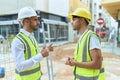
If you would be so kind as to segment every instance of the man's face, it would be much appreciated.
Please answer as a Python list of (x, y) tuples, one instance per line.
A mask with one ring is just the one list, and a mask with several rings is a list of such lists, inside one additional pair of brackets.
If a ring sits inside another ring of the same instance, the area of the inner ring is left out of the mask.
[(36, 16), (29, 18), (30, 24), (29, 22), (29, 26), (33, 31), (37, 30), (40, 23), (38, 17)]
[(73, 17), (72, 23), (73, 29), (74, 30), (78, 30), (76, 31), (80, 30), (81, 24), (81, 20), (80, 19), (82, 18), (78, 17)]

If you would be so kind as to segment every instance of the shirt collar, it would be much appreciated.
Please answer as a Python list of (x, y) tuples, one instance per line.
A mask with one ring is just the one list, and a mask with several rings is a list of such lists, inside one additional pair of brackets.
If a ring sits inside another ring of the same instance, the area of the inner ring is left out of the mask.
[(79, 39), (78, 43), (80, 44), (80, 42), (85, 33), (88, 31), (88, 27), (84, 32), (84, 33), (79, 35)]
[(82, 35), (81, 33), (81, 37), (82, 36), (89, 30), (87, 28)]
[(27, 31), (24, 29), (20, 29), (20, 33), (21, 32), (28, 36), (28, 37), (33, 36), (34, 36), (34, 33), (31, 33)]

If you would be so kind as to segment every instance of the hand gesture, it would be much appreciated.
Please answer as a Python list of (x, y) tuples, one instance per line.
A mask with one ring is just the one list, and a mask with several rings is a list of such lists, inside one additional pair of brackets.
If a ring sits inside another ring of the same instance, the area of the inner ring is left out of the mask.
[(54, 44), (51, 44), (47, 47), (49, 51), (53, 51), (54, 50), (53, 45)]
[(65, 64), (67, 65), (74, 66), (75, 64), (74, 58), (71, 58), (69, 56)]
[(46, 46), (44, 46), (41, 51), (41, 53), (43, 57), (47, 57), (49, 54), (49, 52), (47, 48), (46, 50)]

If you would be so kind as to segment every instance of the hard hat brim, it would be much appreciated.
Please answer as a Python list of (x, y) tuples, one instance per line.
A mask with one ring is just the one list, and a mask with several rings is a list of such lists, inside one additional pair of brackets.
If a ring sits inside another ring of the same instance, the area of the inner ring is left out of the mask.
[[(22, 19), (17, 18), (17, 22), (18, 21), (25, 19), (26, 18), (20, 18)], [(37, 15), (38, 19), (40, 16), (41, 15)], [(31, 17), (33, 17), (32, 15)], [(28, 18), (30, 18), (29, 16)]]

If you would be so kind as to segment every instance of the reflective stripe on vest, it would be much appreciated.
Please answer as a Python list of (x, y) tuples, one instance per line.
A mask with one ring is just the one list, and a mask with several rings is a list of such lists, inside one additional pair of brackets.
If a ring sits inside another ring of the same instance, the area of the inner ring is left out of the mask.
[(37, 68), (36, 68), (32, 70), (20, 72), (19, 73), (16, 69), (16, 73), (20, 75), (21, 76), (32, 74), (38, 71), (40, 71), (40, 67), (39, 67)]
[(102, 68), (101, 70), (100, 68), (100, 73), (104, 73), (104, 68)]
[[(16, 36), (23, 44), (25, 49), (24, 51), (24, 55), (25, 59), (26, 60), (34, 56), (38, 53), (38, 49), (36, 40), (34, 38), (35, 42), (35, 45), (33, 44), (30, 38), (21, 32)], [(40, 79), (40, 78), (42, 74), (40, 70), (40, 63), (37, 63), (36, 65), (23, 71), (19, 72), (16, 70), (15, 69), (16, 73), (16, 80), (27, 80), (25, 79), (33, 80), (33, 78), (36, 80)]]
[(82, 62), (86, 62), (87, 60), (87, 53), (86, 55), (87, 51), (86, 49), (87, 47), (87, 41), (89, 37), (87, 35), (86, 41), (85, 39), (85, 43), (83, 49)]
[[(81, 57), (81, 60), (79, 61), (83, 62), (87, 62), (88, 60), (87, 56), (89, 55), (89, 49), (90, 37), (91, 35), (89, 34), (93, 34), (92, 31), (88, 30), (81, 40), (82, 44), (81, 44), (80, 43), (80, 48), (79, 48), (79, 44), (77, 47), (78, 47), (77, 50), (77, 54), (75, 58), (75, 60), (79, 60)], [(93, 72), (96, 71), (98, 71), (97, 73), (92, 76), (93, 75), (88, 76), (90, 75), (86, 76), (83, 75), (85, 74), (79, 74), (80, 71), (75, 71), (77, 70), (81, 70), (79, 69), (83, 70), (85, 69), (80, 68), (75, 66), (75, 68), (73, 69), (75, 69), (74, 73), (75, 77), (75, 80), (79, 79), (77, 80), (81, 79), (79, 80), (97, 80), (99, 73), (99, 70), (93, 70)], [(82, 50), (82, 54), (80, 58), (78, 54), (79, 53), (80, 55), (79, 50), (80, 49), (83, 49)], [(91, 68), (90, 73), (92, 70)], [(81, 45), (83, 46), (82, 48)], [(92, 72), (91, 74), (93, 74)], [(84, 39), (84, 40), (83, 41), (83, 39)], [(84, 44), (83, 45), (83, 43), (84, 43)], [(89, 70), (88, 69), (88, 71), (89, 71)]]
[(87, 77), (81, 76), (77, 74), (75, 74), (76, 78), (76, 79), (83, 80), (97, 80), (98, 78), (98, 76), (92, 77)]
[[(25, 49), (27, 46), (28, 54), (28, 59), (31, 58), (31, 52), (30, 47), (27, 41), (26, 42), (26, 38), (25, 40), (24, 37), (20, 34), (18, 34), (17, 38), (18, 38), (22, 41), (24, 45), (25, 46), (24, 42), (20, 39), (20, 37), (24, 40), (26, 44), (26, 45)], [(18, 36), (19, 36), (19, 37), (18, 37)]]

